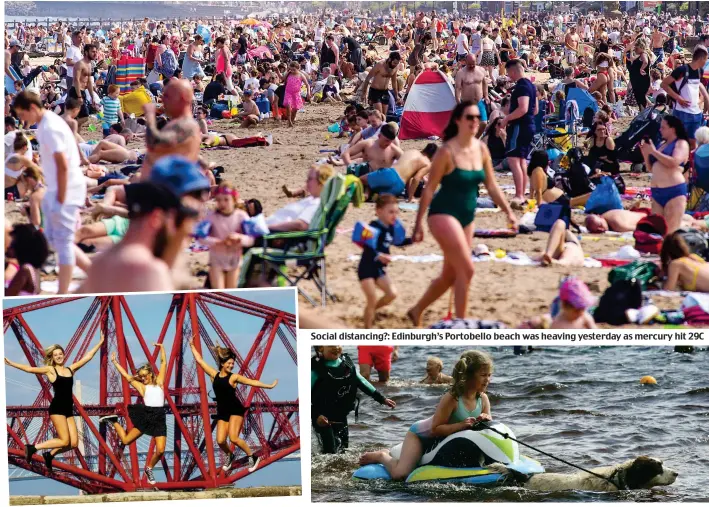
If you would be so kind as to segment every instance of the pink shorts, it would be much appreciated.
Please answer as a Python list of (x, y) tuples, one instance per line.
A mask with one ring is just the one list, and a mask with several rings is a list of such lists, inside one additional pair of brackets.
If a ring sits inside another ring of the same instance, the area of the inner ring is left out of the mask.
[(378, 372), (389, 371), (391, 370), (392, 360), (392, 354), (394, 350), (394, 346), (358, 346), (358, 363), (373, 366)]

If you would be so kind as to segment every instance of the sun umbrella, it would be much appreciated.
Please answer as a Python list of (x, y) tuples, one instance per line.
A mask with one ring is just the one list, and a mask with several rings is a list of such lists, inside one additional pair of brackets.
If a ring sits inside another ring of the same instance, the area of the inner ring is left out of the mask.
[(243, 25), (253, 26), (259, 24), (259, 21), (255, 19), (251, 18), (249, 18), (242, 20), (240, 23)]
[(261, 21), (257, 24), (260, 26), (261, 26), (265, 27), (269, 29), (273, 27), (272, 26), (269, 22), (265, 21)]

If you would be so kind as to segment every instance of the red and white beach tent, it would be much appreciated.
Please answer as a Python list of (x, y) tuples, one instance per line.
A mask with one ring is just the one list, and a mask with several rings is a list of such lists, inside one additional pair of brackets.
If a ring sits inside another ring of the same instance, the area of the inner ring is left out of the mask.
[(415, 139), (422, 139), (434, 136), (441, 137), (444, 129), (456, 104), (454, 89), (441, 71), (437, 70), (426, 70), (417, 77), (408, 94), (402, 114), (399, 135), (400, 140)]

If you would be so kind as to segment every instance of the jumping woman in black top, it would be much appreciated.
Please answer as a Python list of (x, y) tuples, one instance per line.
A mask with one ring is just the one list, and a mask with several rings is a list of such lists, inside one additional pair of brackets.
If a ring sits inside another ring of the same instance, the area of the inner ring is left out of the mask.
[(236, 458), (236, 454), (232, 452), (230, 447), (226, 442), (228, 436), (230, 441), (246, 453), (248, 457), (248, 472), (256, 471), (261, 457), (255, 458), (252, 451), (244, 439), (239, 438), (246, 410), (237, 396), (236, 391), (237, 383), (260, 388), (271, 389), (277, 385), (277, 380), (270, 384), (265, 384), (259, 381), (246, 378), (236, 373), (232, 373), (235, 364), (236, 354), (228, 348), (216, 346), (214, 350), (217, 356), (219, 364), (219, 370), (217, 371), (205, 362), (195, 347), (192, 338), (189, 343), (196, 361), (203, 370), (213, 381), (212, 385), (217, 404), (217, 442), (220, 448), (227, 454), (228, 458), (222, 468), (225, 472), (230, 469)]
[(6, 358), (4, 363), (22, 371), (29, 373), (46, 375), (53, 387), (54, 395), (49, 407), (50, 418), (56, 430), (57, 437), (35, 445), (29, 443), (25, 447), (25, 457), (31, 464), (32, 457), (37, 450), (50, 449), (42, 454), (50, 474), (52, 470), (52, 460), (55, 455), (69, 451), (77, 447), (78, 443), (78, 436), (77, 427), (73, 415), (73, 375), (94, 357), (105, 340), (102, 336), (99, 343), (93, 348), (87, 352), (83, 358), (69, 366), (65, 366), (65, 353), (63, 347), (57, 344), (51, 346), (45, 350), (44, 366), (34, 367), (27, 365), (16, 363)]

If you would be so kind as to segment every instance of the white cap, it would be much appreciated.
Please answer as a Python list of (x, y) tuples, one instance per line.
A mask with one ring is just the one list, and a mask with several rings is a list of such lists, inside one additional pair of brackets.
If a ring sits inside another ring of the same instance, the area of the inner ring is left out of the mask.
[(484, 244), (479, 244), (474, 248), (473, 252), (475, 256), (481, 256), (490, 255), (490, 252), (488, 246)]

